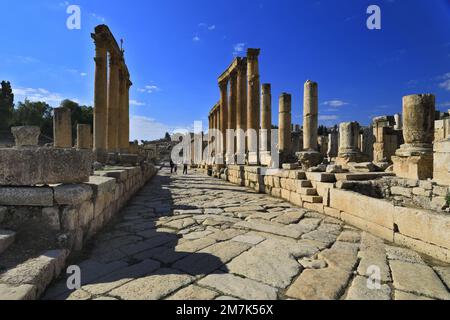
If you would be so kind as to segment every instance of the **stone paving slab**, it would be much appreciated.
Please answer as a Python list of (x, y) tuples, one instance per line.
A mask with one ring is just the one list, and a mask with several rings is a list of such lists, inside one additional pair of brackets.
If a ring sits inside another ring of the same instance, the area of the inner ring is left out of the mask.
[[(156, 177), (138, 193), (122, 210), (123, 219), (94, 238), (78, 260), (72, 263), (80, 266), (82, 273), (82, 289), (73, 291), (67, 290), (65, 276), (54, 282), (45, 294), (44, 299), (96, 300), (147, 299), (193, 300), (278, 299), (354, 299), (359, 300), (450, 299), (450, 265), (429, 259), (411, 250), (398, 247), (369, 234), (349, 226), (337, 219), (303, 208), (298, 208), (285, 201), (194, 172), (189, 175), (170, 175), (169, 170), (163, 168)], [(19, 297), (32, 298), (33, 286), (5, 285), (0, 282), (0, 294), (13, 291)], [(366, 284), (374, 268), (380, 272), (380, 289), (371, 290)]]

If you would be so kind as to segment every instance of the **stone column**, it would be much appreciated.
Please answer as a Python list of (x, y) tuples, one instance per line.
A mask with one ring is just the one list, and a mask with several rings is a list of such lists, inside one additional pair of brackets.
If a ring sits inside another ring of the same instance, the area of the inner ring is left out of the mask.
[(93, 141), (93, 137), (91, 131), (91, 126), (87, 124), (78, 124), (77, 127), (77, 149), (92, 149)]
[(318, 145), (319, 151), (322, 155), (323, 157), (327, 157), (328, 149), (328, 143), (329, 145), (328, 137), (326, 136), (319, 136), (318, 139)]
[(239, 61), (237, 69), (237, 94), (236, 117), (237, 136), (236, 151), (236, 160), (237, 164), (241, 165), (245, 164), (245, 160), (247, 151), (246, 146), (247, 115), (247, 62), (245, 58)]
[(430, 94), (423, 94), (419, 95), (412, 95), (403, 97), (403, 135), (405, 143), (397, 151), (395, 157), (391, 157), (394, 163), (394, 172), (400, 177), (419, 180), (424, 180), (432, 177), (433, 173), (433, 149), (434, 131), (435, 109), (435, 96)]
[(225, 164), (224, 158), (226, 151), (227, 141), (226, 136), (226, 132), (228, 125), (228, 83), (228, 79), (227, 79), (219, 83), (220, 93), (220, 123), (219, 127), (221, 134), (219, 140), (219, 147), (220, 153), (219, 158), (223, 162), (218, 164)]
[(330, 161), (333, 158), (337, 157), (338, 153), (339, 145), (339, 135), (337, 131), (335, 130), (333, 130), (330, 134), (329, 132), (328, 141), (328, 150), (327, 155)]
[(261, 121), (260, 144), (260, 158), (261, 164), (265, 166), (269, 166), (271, 162), (270, 152), (271, 148), (271, 137), (272, 115), (272, 107), (271, 84), (262, 84), (261, 108)]
[(282, 93), (279, 99), (279, 134), (278, 141), (281, 164), (285, 161), (290, 157), (292, 152), (291, 137), (291, 95), (286, 93)]
[(305, 151), (318, 151), (317, 141), (318, 142), (318, 84), (309, 80), (304, 85), (304, 112), (303, 135), (304, 135), (303, 142)]
[(318, 150), (318, 84), (310, 80), (307, 80), (304, 86), (303, 124), (303, 149), (305, 150), (296, 154), (300, 163), (305, 170), (318, 165), (323, 161), (324, 156)]
[(249, 152), (248, 155), (248, 165), (259, 165), (259, 154), (258, 150), (259, 146), (258, 142), (260, 126), (260, 79), (258, 58), (260, 53), (260, 49), (248, 49), (247, 54), (247, 77), (248, 81), (247, 108), (247, 130), (253, 130), (253, 134), (249, 134), (247, 139)]
[(95, 70), (94, 97), (94, 108), (93, 113), (94, 121), (94, 136), (93, 147), (97, 160), (101, 162), (105, 162), (105, 153), (107, 146), (106, 142), (107, 140), (107, 92), (108, 88), (107, 79), (107, 53), (106, 42), (99, 39), (94, 34), (93, 37), (95, 41), (95, 45), (96, 55), (94, 59), (96, 67)]
[(402, 116), (402, 115), (398, 113), (394, 115), (395, 122), (394, 129), (397, 130), (401, 130), (403, 129)]
[(230, 73), (229, 84), (229, 93), (228, 110), (227, 114), (228, 116), (227, 127), (229, 131), (226, 138), (227, 144), (227, 150), (226, 160), (227, 164), (232, 164), (236, 163), (234, 158), (235, 154), (236, 138), (235, 140), (236, 124), (237, 94), (238, 89), (237, 84), (237, 71), (233, 71)]
[(360, 152), (358, 148), (358, 142), (360, 127), (358, 122), (346, 122), (340, 124), (340, 128), (339, 130), (340, 136), (339, 153), (338, 157), (345, 158), (350, 157), (353, 159), (355, 155), (359, 154)]
[(67, 108), (55, 108), (54, 111), (53, 125), (54, 139), (54, 148), (72, 148), (72, 135), (71, 114), (71, 110)]
[(129, 149), (130, 135), (130, 112), (129, 114), (130, 99), (129, 92), (132, 85), (132, 83), (129, 79), (129, 77), (127, 77), (126, 83), (126, 87), (125, 96), (126, 94), (125, 103), (125, 107), (124, 120), (123, 118), (124, 123), (123, 136), (124, 134), (123, 142), (124, 146), (126, 142), (126, 144)]
[(127, 85), (128, 79), (124, 69), (122, 67), (119, 72), (119, 95), (118, 122), (118, 148), (120, 152), (125, 154), (128, 153), (129, 147), (129, 142), (128, 135), (126, 134), (128, 118), (126, 115), (128, 113), (127, 106), (127, 101), (126, 91), (128, 90)]
[(114, 153), (118, 151), (118, 133), (119, 101), (119, 57), (114, 54), (110, 54), (110, 68), (108, 88), (108, 104), (107, 115), (108, 119), (107, 132), (107, 151), (110, 153)]
[(373, 161), (374, 159), (374, 148), (375, 138), (373, 134), (373, 126), (368, 126), (370, 127), (365, 127), (362, 134), (361, 135), (361, 152), (369, 157), (369, 161)]

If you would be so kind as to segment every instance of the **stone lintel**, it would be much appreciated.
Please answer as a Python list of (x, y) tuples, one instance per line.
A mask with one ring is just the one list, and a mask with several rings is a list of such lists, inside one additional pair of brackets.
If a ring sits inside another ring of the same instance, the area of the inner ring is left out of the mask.
[(219, 84), (220, 83), (227, 80), (232, 72), (236, 72), (242, 60), (242, 58), (240, 57), (236, 57), (227, 69), (222, 73), (218, 79)]

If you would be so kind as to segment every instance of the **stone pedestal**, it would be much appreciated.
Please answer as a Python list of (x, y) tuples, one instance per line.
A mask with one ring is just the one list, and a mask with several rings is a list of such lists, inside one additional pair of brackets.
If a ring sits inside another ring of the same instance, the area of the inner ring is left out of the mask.
[(450, 135), (447, 140), (444, 140), (434, 143), (434, 155), (433, 176), (435, 182), (441, 185), (445, 185), (450, 186)]
[(435, 99), (434, 95), (426, 94), (414, 95), (403, 97), (403, 135), (405, 143), (396, 152), (396, 156), (391, 158), (394, 164), (394, 172), (398, 177), (414, 179), (425, 180), (433, 177), (433, 149), (432, 145), (434, 137)]
[(54, 117), (53, 121), (54, 129), (53, 127), (54, 137), (54, 148), (72, 148), (72, 134), (71, 117), (71, 113), (70, 109), (64, 108), (54, 108)]
[(78, 124), (77, 127), (77, 149), (92, 149), (93, 145), (93, 137), (91, 131), (91, 126), (86, 124)]

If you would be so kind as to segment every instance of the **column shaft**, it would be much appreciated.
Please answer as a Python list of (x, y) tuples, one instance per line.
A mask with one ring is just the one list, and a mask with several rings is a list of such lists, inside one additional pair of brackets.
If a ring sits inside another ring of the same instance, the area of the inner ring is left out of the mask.
[(280, 96), (279, 103), (279, 135), (278, 140), (279, 148), (279, 152), (285, 156), (289, 155), (291, 152), (291, 94), (284, 93)]
[(309, 80), (304, 84), (304, 121), (303, 136), (304, 150), (309, 151), (318, 151), (318, 144), (317, 146), (318, 139), (318, 84)]
[(272, 107), (271, 84), (262, 84), (262, 96), (261, 100), (262, 110), (261, 136), (261, 151), (271, 151), (271, 137), (272, 115)]
[(219, 83), (220, 93), (220, 128), (221, 136), (219, 140), (219, 144), (220, 152), (222, 157), (225, 155), (227, 143), (226, 135), (226, 131), (228, 127), (228, 91), (227, 93), (228, 87), (228, 79), (227, 79)]
[(54, 111), (53, 125), (54, 139), (54, 148), (72, 148), (72, 134), (71, 117), (71, 113), (70, 109), (66, 108), (55, 108)]
[(110, 70), (108, 88), (108, 108), (107, 115), (108, 119), (107, 134), (107, 148), (108, 152), (118, 152), (118, 134), (119, 102), (119, 59), (120, 58), (111, 53), (110, 60)]
[(107, 94), (108, 90), (107, 77), (107, 50), (105, 45), (96, 41), (96, 57), (94, 58), (96, 66), (95, 70), (94, 97), (94, 108), (93, 113), (94, 121), (94, 136), (93, 147), (97, 157), (99, 153), (105, 152), (107, 145)]
[(254, 132), (248, 135), (248, 146), (249, 152), (248, 159), (248, 163), (255, 165), (259, 164), (259, 154), (258, 150), (259, 146), (258, 139), (260, 127), (260, 81), (258, 57), (260, 52), (260, 49), (248, 49), (247, 54), (247, 75), (248, 79), (247, 112), (247, 129)]

